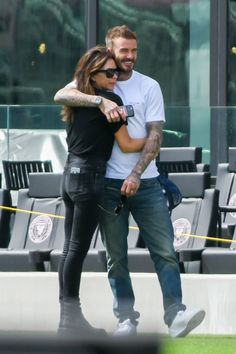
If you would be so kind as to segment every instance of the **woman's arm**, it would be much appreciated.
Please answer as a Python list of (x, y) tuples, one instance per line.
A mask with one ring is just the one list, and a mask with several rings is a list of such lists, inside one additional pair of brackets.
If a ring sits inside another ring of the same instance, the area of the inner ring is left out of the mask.
[(135, 152), (141, 152), (146, 142), (146, 138), (135, 139), (130, 137), (128, 133), (128, 131), (126, 125), (122, 125), (119, 130), (115, 133), (115, 138), (122, 152), (126, 153)]

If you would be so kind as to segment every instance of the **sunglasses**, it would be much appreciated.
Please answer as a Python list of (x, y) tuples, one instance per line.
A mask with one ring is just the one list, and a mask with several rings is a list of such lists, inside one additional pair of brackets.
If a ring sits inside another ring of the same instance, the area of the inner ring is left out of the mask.
[(98, 72), (105, 73), (106, 77), (109, 78), (113, 78), (114, 74), (115, 75), (118, 77), (119, 77), (120, 71), (118, 68), (113, 69), (111, 68), (107, 69), (103, 69), (96, 71)]
[(113, 211), (105, 209), (102, 205), (98, 204), (98, 207), (105, 212), (110, 215), (114, 216), (118, 216), (124, 207), (127, 199), (126, 196), (122, 195), (121, 196), (121, 197), (118, 203), (114, 209)]
[(124, 206), (126, 202), (126, 196), (124, 195), (122, 195), (117, 205), (114, 210), (114, 213), (117, 215), (120, 213)]

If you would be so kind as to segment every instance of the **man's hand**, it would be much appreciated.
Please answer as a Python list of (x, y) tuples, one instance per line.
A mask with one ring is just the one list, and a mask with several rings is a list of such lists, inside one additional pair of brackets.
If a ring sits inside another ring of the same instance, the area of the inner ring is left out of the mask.
[(106, 117), (108, 122), (110, 123), (115, 122), (122, 120), (126, 121), (126, 115), (123, 109), (119, 107), (116, 103), (110, 100), (103, 97), (102, 100), (101, 105), (100, 103), (99, 107), (102, 112)]
[(125, 195), (126, 197), (130, 197), (135, 195), (140, 185), (140, 178), (137, 174), (132, 172), (129, 176), (125, 179), (121, 188), (121, 194)]

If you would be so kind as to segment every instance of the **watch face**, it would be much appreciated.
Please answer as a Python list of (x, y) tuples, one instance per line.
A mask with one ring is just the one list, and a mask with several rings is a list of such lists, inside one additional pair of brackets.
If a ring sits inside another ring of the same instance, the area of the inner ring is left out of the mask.
[(97, 97), (96, 98), (96, 104), (98, 104), (98, 105), (102, 102), (102, 98), (99, 96)]

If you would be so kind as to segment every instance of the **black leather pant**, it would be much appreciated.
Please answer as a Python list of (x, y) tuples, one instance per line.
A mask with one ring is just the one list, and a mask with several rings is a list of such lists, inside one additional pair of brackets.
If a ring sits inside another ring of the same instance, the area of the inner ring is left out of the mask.
[(105, 161), (88, 159), (86, 160), (79, 158), (74, 155), (70, 154), (65, 165), (62, 182), (62, 195), (65, 205), (65, 240), (62, 257), (59, 266), (59, 272), (60, 300), (75, 300), (79, 299), (79, 291), (83, 262), (90, 246), (91, 240), (98, 224), (98, 202), (103, 191), (103, 187), (105, 170)]

